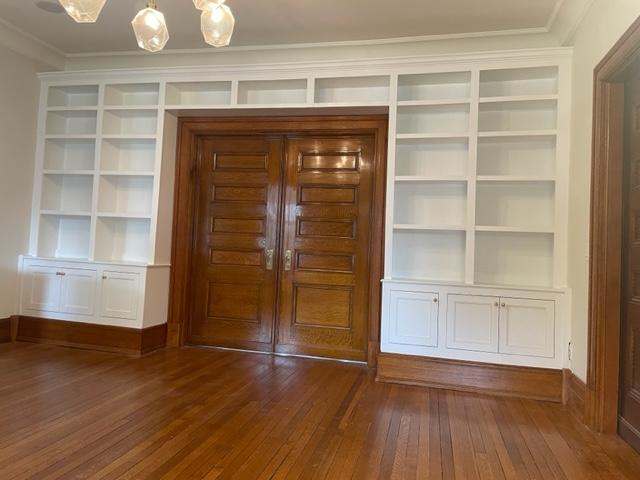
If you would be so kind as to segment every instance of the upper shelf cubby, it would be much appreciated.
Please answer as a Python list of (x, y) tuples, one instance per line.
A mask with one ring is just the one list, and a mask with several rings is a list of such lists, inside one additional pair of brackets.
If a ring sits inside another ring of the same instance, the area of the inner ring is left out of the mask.
[(367, 104), (388, 103), (390, 92), (390, 76), (369, 76), (367, 77), (348, 77), (318, 78), (315, 82), (314, 102), (317, 104)]
[(177, 82), (167, 83), (166, 88), (166, 105), (171, 106), (228, 106), (231, 102), (231, 81), (209, 81), (207, 82)]
[(47, 107), (90, 107), (98, 105), (98, 100), (99, 90), (97, 85), (82, 85), (78, 86), (57, 86), (49, 88), (47, 103)]
[(148, 84), (118, 84), (106, 85), (104, 103), (107, 106), (150, 106), (158, 104), (159, 96), (159, 83), (150, 83)]
[(558, 68), (555, 66), (546, 66), (544, 67), (531, 67), (490, 70), (485, 70), (480, 72), (480, 98), (497, 97), (535, 96), (554, 95), (558, 94)]
[(293, 104), (302, 104), (306, 103), (307, 79), (290, 79), (288, 80), (243, 80), (238, 82), (238, 94), (237, 103), (240, 105), (270, 105)]
[(455, 72), (401, 75), (398, 79), (398, 102), (439, 102), (451, 100), (460, 100), (469, 99), (471, 92), (471, 72), (464, 71), (462, 72)]
[(83, 135), (95, 135), (97, 122), (97, 110), (74, 110), (64, 110), (48, 111), (46, 121), (46, 135), (64, 135), (68, 136)]

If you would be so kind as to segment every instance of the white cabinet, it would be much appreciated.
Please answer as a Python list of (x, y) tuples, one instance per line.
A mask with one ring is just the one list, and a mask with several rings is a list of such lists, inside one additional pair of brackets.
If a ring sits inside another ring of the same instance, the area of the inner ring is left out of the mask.
[(403, 287), (389, 288), (386, 317), (390, 320), (386, 324), (388, 330), (383, 334), (385, 343), (400, 345), (438, 346), (438, 293), (419, 291), (407, 286)]
[(95, 310), (95, 288), (97, 273), (96, 269), (82, 268), (74, 268), (64, 265), (53, 266), (47, 263), (30, 261), (25, 263), (23, 281), (23, 304), (26, 311), (60, 313), (78, 315), (93, 315)]
[[(22, 276), (21, 314), (31, 316), (109, 325), (142, 328), (165, 323), (168, 303), (169, 266), (137, 266), (75, 261), (66, 261), (29, 257), (21, 257)], [(152, 285), (152, 291), (147, 291), (147, 284)]]
[(100, 314), (102, 317), (117, 318), (135, 320), (138, 314), (138, 302), (140, 278), (140, 273), (125, 272), (121, 272), (110, 270), (103, 270), (101, 278), (101, 303)]
[(381, 352), (497, 364), (529, 366), (559, 369), (565, 367), (564, 349), (560, 348), (564, 341), (564, 324), (562, 320), (566, 315), (568, 296), (564, 290), (533, 290), (470, 286), (455, 284), (416, 282), (397, 280), (383, 280)]
[(550, 300), (451, 294), (448, 298), (447, 319), (447, 348), (518, 355), (527, 355), (541, 357), (555, 357), (555, 319), (554, 302)]

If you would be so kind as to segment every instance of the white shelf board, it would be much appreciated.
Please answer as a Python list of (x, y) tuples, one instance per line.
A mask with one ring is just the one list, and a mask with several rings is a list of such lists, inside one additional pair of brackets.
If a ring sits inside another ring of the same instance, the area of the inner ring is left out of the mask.
[(546, 183), (551, 182), (555, 182), (555, 177), (551, 176), (526, 176), (520, 175), (516, 176), (512, 175), (477, 175), (477, 182), (515, 182), (513, 183), (537, 182)]
[(151, 218), (151, 214), (125, 213), (110, 212), (97, 212), (97, 218), (104, 218), (127, 219), (140, 219), (145, 220)]
[(99, 172), (101, 176), (112, 176), (133, 177), (154, 177), (154, 171), (138, 171), (116, 170), (102, 170)]
[(53, 169), (46, 169), (42, 171), (42, 175), (71, 175), (86, 176), (90, 176), (94, 174), (94, 170), (75, 170)]
[(444, 99), (422, 100), (412, 100), (398, 101), (397, 104), (398, 107), (409, 106), (429, 106), (452, 105), (457, 105), (470, 104), (471, 102), (470, 98), (462, 98), (458, 99)]
[(558, 101), (558, 95), (554, 94), (552, 95), (530, 95), (508, 96), (482, 97), (479, 98), (479, 103), (510, 103), (531, 102)]
[(63, 216), (67, 217), (71, 216), (82, 217), (90, 217), (92, 212), (88, 211), (56, 210), (40, 210), (39, 213), (44, 216)]
[(413, 224), (394, 224), (394, 230), (401, 230), (424, 231), (462, 231), (467, 229), (464, 225), (435, 225)]
[(435, 133), (431, 134), (419, 133), (402, 133), (400, 134), (396, 134), (396, 139), (399, 140), (421, 139), (424, 140), (457, 139), (469, 139), (469, 133)]
[(540, 137), (544, 136), (548, 137), (557, 136), (557, 130), (546, 130), (506, 131), (492, 131), (478, 132), (478, 138), (501, 138), (511, 137), (522, 138), (524, 139), (528, 137)]
[(554, 232), (553, 227), (525, 227), (503, 226), (487, 226), (477, 225), (475, 229), (478, 232), (518, 233), (536, 233), (553, 234)]
[(396, 176), (394, 180), (398, 183), (418, 183), (441, 182), (467, 182), (467, 176)]

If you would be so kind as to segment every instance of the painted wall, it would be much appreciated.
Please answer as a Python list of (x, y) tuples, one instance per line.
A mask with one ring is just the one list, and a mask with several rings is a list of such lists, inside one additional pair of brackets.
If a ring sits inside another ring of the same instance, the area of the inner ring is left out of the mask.
[(17, 313), (17, 255), (27, 253), (28, 243), (35, 150), (39, 88), (37, 73), (42, 67), (37, 63), (0, 45), (0, 145), (0, 319)]
[(593, 71), (595, 67), (627, 29), (640, 14), (640, 3), (636, 0), (595, 0), (573, 38), (574, 53), (573, 60), (572, 110), (569, 218), (569, 235), (568, 282), (573, 292), (573, 304), (571, 324), (573, 351), (571, 366), (573, 372), (582, 380), (586, 380), (587, 357), (588, 313), (588, 253), (592, 119)]

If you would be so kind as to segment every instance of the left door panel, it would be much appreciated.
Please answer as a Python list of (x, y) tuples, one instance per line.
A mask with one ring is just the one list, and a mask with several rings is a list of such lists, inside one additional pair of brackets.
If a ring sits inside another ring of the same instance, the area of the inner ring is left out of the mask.
[(280, 204), (282, 139), (250, 136), (212, 136), (200, 138), (198, 148), (199, 174), (193, 251), (192, 306), (188, 342), (265, 351), (271, 351), (273, 347), (274, 316), (278, 258), (278, 223)]

